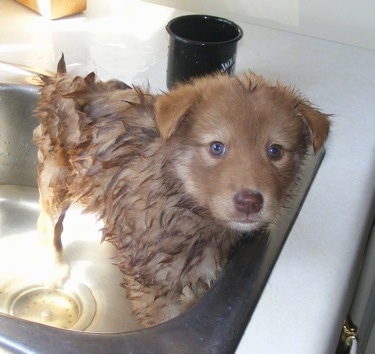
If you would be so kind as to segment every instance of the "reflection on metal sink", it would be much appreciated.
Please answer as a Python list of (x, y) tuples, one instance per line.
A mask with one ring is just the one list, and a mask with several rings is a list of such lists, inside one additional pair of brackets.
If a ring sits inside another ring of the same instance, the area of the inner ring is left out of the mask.
[(45, 291), (32, 277), (38, 273), (38, 254), (32, 250), (37, 240), (36, 223), (38, 212), (38, 192), (36, 186), (36, 149), (32, 142), (32, 131), (38, 122), (32, 115), (38, 95), (36, 87), (1, 84), (0, 90), (0, 350), (21, 353), (125, 352), (180, 353), (226, 353), (234, 351), (247, 323), (250, 319), (259, 297), (296, 217), (305, 195), (323, 156), (323, 152), (307, 158), (302, 178), (293, 198), (277, 225), (264, 232), (245, 239), (238, 247), (219, 278), (201, 301), (188, 312), (163, 324), (147, 329), (141, 329), (132, 317), (130, 305), (126, 299), (124, 290), (119, 286), (122, 277), (117, 267), (111, 264), (112, 250), (110, 245), (100, 243), (99, 227), (93, 217), (80, 215), (79, 209), (72, 209), (66, 220), (64, 232), (65, 257), (72, 267), (71, 278), (64, 289)]

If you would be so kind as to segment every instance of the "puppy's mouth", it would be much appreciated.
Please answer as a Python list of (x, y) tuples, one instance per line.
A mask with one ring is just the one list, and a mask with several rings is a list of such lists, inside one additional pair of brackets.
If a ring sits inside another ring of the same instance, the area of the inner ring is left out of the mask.
[(244, 231), (246, 232), (255, 230), (259, 229), (268, 223), (267, 222), (267, 221), (262, 218), (258, 217), (260, 218), (245, 219), (233, 220), (228, 221), (227, 224), (229, 228), (240, 231)]

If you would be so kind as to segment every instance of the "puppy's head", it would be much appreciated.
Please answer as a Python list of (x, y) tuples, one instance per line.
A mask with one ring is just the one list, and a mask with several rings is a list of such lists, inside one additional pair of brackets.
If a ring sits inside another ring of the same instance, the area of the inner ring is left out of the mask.
[(243, 231), (252, 231), (272, 221), (283, 204), (291, 187), (294, 183), (309, 146), (316, 152), (322, 147), (329, 133), (329, 123), (328, 116), (313, 108), (309, 102), (302, 98), (292, 90), (279, 84), (269, 85), (262, 78), (251, 74), (241, 77), (232, 77), (220, 75), (197, 79), (188, 84), (179, 86), (167, 94), (158, 97), (156, 103), (156, 121), (162, 138), (166, 141), (169, 153), (168, 157), (175, 175), (181, 181), (186, 193), (202, 207), (208, 210), (215, 219), (232, 228)]

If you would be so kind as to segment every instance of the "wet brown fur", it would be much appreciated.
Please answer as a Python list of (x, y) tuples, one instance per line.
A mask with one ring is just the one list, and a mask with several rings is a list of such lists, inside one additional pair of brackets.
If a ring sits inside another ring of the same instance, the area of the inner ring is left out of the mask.
[[(40, 122), (34, 133), (34, 138), (39, 150), (38, 181), (40, 193), (41, 212), (37, 227), (45, 243), (54, 243), (57, 263), (63, 267), (61, 236), (63, 219), (66, 211), (73, 202), (82, 202), (87, 212), (95, 213), (104, 222), (103, 239), (114, 244), (120, 255), (119, 267), (124, 276), (123, 286), (133, 305), (135, 316), (145, 327), (168, 320), (186, 310), (201, 297), (220, 273), (234, 244), (240, 239), (242, 232), (257, 229), (273, 221), (277, 215), (294, 183), (303, 159), (310, 144), (316, 152), (320, 149), (327, 137), (329, 129), (328, 116), (317, 110), (292, 90), (278, 83), (273, 85), (252, 73), (239, 77), (216, 75), (194, 80), (190, 83), (178, 86), (168, 94), (154, 95), (139, 87), (130, 87), (117, 80), (105, 82), (97, 81), (93, 72), (84, 78), (67, 75), (63, 58), (55, 78), (45, 77), (37, 110)], [(258, 195), (256, 210), (244, 212), (234, 201), (235, 196), (244, 192), (252, 200), (254, 194)], [(210, 149), (212, 142), (224, 142), (226, 149), (224, 156), (215, 156)], [(272, 143), (282, 147), (282, 155), (271, 159), (267, 152)], [(67, 268), (60, 275), (62, 279), (68, 275)]]

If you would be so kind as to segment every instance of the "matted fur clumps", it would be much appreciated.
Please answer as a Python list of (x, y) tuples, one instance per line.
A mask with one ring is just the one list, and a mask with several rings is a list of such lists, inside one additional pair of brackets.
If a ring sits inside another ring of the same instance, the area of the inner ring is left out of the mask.
[(320, 149), (328, 136), (329, 126), (328, 116), (313, 108), (310, 103), (280, 84), (272, 85), (254, 74), (235, 77), (216, 75), (198, 79), (177, 87), (168, 94), (154, 95), (139, 87), (130, 87), (119, 81), (113, 80), (106, 82), (97, 81), (93, 72), (84, 78), (67, 75), (62, 57), (55, 78), (44, 77), (37, 109), (40, 125), (35, 129), (34, 138), (39, 149), (38, 181), (40, 193), (41, 213), (37, 224), (43, 241), (51, 244), (56, 252), (56, 262), (63, 266), (61, 235), (64, 216), (71, 203), (80, 201), (87, 212), (95, 213), (104, 222), (103, 239), (112, 243), (119, 252), (120, 260), (118, 265), (124, 276), (123, 286), (133, 305), (135, 317), (146, 327), (168, 320), (189, 308), (203, 295), (222, 270), (232, 249), (244, 233), (258, 229), (275, 220), (295, 181), (307, 149), (311, 144), (315, 152)]

